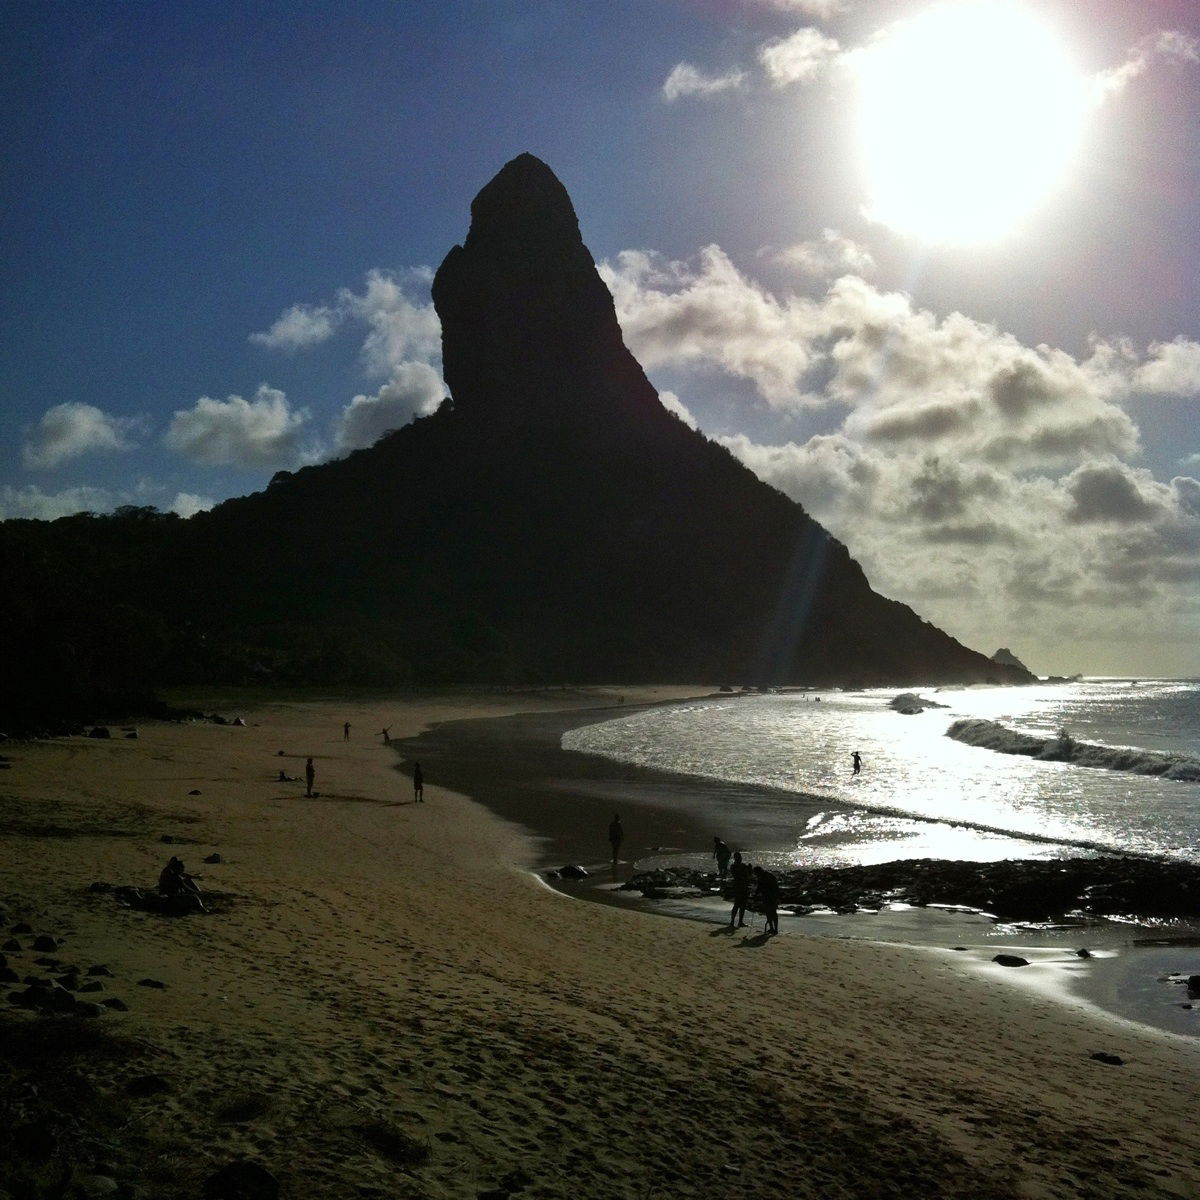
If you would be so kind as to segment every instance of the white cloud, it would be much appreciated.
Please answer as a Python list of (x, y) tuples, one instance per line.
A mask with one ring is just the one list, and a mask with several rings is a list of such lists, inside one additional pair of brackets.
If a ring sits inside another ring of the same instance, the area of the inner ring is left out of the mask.
[(1135, 79), (1145, 73), (1157, 59), (1179, 64), (1200, 62), (1200, 42), (1182, 32), (1165, 30), (1148, 36), (1137, 43), (1129, 52), (1124, 62), (1118, 66), (1096, 74), (1092, 80), (1093, 95), (1098, 103), (1120, 94)]
[(247, 469), (290, 468), (303, 458), (301, 438), (309, 416), (306, 410), (292, 411), (284, 393), (262, 384), (251, 402), (235, 394), (222, 401), (202, 396), (191, 410), (177, 411), (163, 440), (168, 448), (195, 462), (205, 465), (233, 465)]
[(850, 7), (851, 0), (760, 0), (767, 6), (783, 12), (799, 12), (814, 18), (827, 20)]
[(171, 511), (184, 518), (190, 517), (199, 512), (206, 511), (214, 507), (216, 501), (212, 498), (189, 493), (178, 492), (170, 506)]
[(48, 493), (33, 485), (17, 488), (6, 485), (0, 488), (0, 519), (25, 519), (50, 520), (80, 512), (109, 512), (122, 504), (130, 502), (130, 496), (103, 488), (83, 486), (69, 488), (53, 493)]
[(664, 408), (676, 416), (692, 429), (697, 429), (697, 421), (689, 409), (674, 392), (667, 390), (659, 392), (659, 398)]
[(870, 274), (875, 268), (875, 262), (868, 248), (827, 227), (819, 239), (813, 239), (776, 251), (762, 251), (774, 261), (782, 265), (794, 267), (809, 275), (822, 278), (828, 278), (848, 272), (860, 275)]
[(1180, 336), (1171, 342), (1153, 343), (1149, 348), (1147, 359), (1136, 369), (1133, 380), (1136, 389), (1152, 393), (1185, 397), (1200, 396), (1200, 343)]
[(426, 363), (409, 362), (400, 364), (390, 380), (374, 395), (356, 395), (342, 413), (336, 437), (337, 449), (343, 451), (364, 448), (374, 444), (383, 434), (407, 424), (414, 415), (432, 413), (446, 396), (446, 389), (438, 372)]
[(709, 96), (741, 87), (746, 79), (745, 71), (733, 70), (721, 76), (706, 76), (695, 67), (682, 61), (673, 67), (662, 87), (662, 95), (666, 101), (671, 102), (685, 96)]
[(286, 310), (266, 332), (253, 332), (249, 338), (250, 342), (275, 350), (294, 351), (324, 342), (332, 336), (341, 320), (343, 314), (326, 306), (314, 306), (297, 304)]
[(761, 46), (758, 52), (759, 61), (772, 85), (779, 88), (814, 79), (839, 57), (841, 49), (837, 41), (810, 27), (806, 27), (785, 38), (773, 40)]
[(66, 402), (53, 407), (46, 412), (23, 449), (23, 460), (26, 467), (34, 469), (52, 469), (69, 460), (95, 451), (122, 451), (134, 448), (130, 437), (139, 427), (140, 421), (114, 417), (91, 405), (75, 402)]
[(404, 362), (436, 359), (440, 355), (441, 343), (440, 321), (431, 302), (414, 299), (414, 291), (427, 297), (432, 274), (427, 268), (415, 268), (400, 272), (373, 270), (367, 273), (365, 290), (360, 295), (343, 288), (337, 296), (340, 310), (365, 322), (370, 328), (362, 349), (365, 366), (373, 376), (387, 377)]

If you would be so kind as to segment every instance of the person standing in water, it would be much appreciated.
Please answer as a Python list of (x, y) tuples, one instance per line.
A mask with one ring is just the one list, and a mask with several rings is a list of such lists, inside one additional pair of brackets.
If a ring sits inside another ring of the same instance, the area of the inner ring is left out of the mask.
[(860, 773), (861, 769), (861, 755), (857, 750), (852, 753), (852, 774), (856, 775)]
[(612, 851), (612, 863), (615, 869), (617, 864), (619, 851), (623, 838), (623, 828), (619, 814), (613, 816), (613, 820), (609, 823), (608, 836)]
[(749, 899), (751, 879), (751, 867), (742, 860), (740, 851), (734, 852), (730, 873), (733, 883), (733, 906), (730, 918), (730, 927), (745, 927), (745, 914)]

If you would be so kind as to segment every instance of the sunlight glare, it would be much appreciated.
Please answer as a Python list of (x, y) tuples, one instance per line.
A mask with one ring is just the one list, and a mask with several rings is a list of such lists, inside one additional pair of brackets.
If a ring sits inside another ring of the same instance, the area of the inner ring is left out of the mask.
[(1060, 184), (1080, 144), (1087, 96), (1083, 78), (1052, 31), (1011, 0), (965, 0), (936, 6), (906, 22), (892, 26), (854, 58), (860, 93), (861, 145), (868, 185), (867, 217), (901, 232), (928, 242), (970, 244), (993, 241), (1010, 232)]

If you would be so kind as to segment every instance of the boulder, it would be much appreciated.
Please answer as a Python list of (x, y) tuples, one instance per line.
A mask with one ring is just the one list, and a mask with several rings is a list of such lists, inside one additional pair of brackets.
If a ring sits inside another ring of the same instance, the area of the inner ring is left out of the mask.
[(1004, 953), (994, 955), (992, 961), (1000, 965), (1011, 967), (1021, 967), (1029, 965), (1028, 960), (1020, 956)]
[(239, 1160), (226, 1165), (205, 1180), (202, 1191), (206, 1200), (277, 1200), (279, 1193), (279, 1184), (273, 1175), (258, 1163), (248, 1160)]
[(568, 864), (558, 870), (558, 877), (565, 879), (581, 879), (589, 876), (589, 872), (584, 868), (576, 864)]

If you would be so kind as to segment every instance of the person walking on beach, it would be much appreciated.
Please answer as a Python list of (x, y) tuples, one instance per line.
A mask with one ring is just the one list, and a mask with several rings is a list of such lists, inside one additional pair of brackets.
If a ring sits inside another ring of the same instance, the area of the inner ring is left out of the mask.
[(414, 767), (412, 776), (414, 797), (414, 802), (423, 803), (423, 773), (419, 762), (414, 762)]
[(766, 934), (771, 935), (778, 935), (778, 905), (779, 883), (777, 877), (760, 866), (756, 866), (752, 869), (754, 874), (756, 898), (764, 914), (766, 922)]
[(852, 753), (852, 774), (856, 775), (860, 773), (861, 769), (861, 755), (857, 750)]
[(749, 901), (751, 878), (751, 867), (743, 861), (740, 851), (734, 852), (730, 869), (733, 891), (733, 906), (730, 918), (730, 927), (744, 927), (746, 907)]
[(390, 745), (390, 727), (384, 727), (380, 732), (385, 745)]
[(730, 847), (719, 837), (714, 836), (713, 856), (716, 860), (718, 871), (718, 880), (724, 880), (732, 852)]
[(343, 726), (343, 740), (348, 742), (350, 738), (351, 723), (345, 722)]
[(306, 785), (306, 796), (312, 797), (313, 793), (313, 786), (315, 778), (315, 770), (312, 757), (308, 757), (306, 761), (305, 773)]
[(614, 869), (617, 865), (619, 851), (623, 838), (623, 828), (619, 814), (613, 816), (608, 828), (608, 837), (612, 851), (612, 862)]

